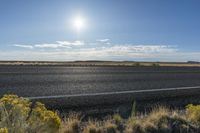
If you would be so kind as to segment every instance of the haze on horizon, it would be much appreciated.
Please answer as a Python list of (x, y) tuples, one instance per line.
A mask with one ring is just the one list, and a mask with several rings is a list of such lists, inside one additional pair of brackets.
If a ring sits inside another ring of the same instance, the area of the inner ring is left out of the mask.
[(25, 60), (62, 61), (85, 60), (112, 60), (117, 61), (121, 60), (138, 61), (200, 61), (200, 36), (200, 7), (199, 9), (200, 1), (196, 0), (148, 0), (98, 0), (87, 0), (83, 1), (79, 0), (36, 0), (32, 1), (22, 0), (15, 1), (7, 0), (1, 0), (0, 3), (0, 60)]

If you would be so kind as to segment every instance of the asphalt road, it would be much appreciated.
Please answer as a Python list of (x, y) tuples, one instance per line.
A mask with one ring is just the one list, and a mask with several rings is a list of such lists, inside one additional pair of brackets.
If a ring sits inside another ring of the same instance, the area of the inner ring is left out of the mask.
[(166, 88), (187, 87), (200, 86), (200, 68), (185, 67), (119, 67), (75, 67), (53, 66), (0, 66), (0, 95), (7, 94), (16, 94), (22, 96), (29, 97), (48, 96), (52, 96), (82, 94), (88, 94), (114, 92), (129, 91), (142, 90), (159, 89)]
[(63, 110), (77, 109), (87, 113), (91, 110), (91, 112), (111, 112), (114, 110), (124, 110), (125, 114), (127, 114), (127, 110), (131, 111), (131, 106), (133, 101), (137, 101), (141, 108), (150, 106), (152, 102), (156, 104), (164, 103), (181, 106), (185, 106), (189, 103), (200, 103), (200, 68), (196, 67), (77, 67), (55, 66), (0, 66), (0, 96), (7, 94), (15, 94), (29, 98), (33, 101), (40, 101), (46, 104), (49, 108)]

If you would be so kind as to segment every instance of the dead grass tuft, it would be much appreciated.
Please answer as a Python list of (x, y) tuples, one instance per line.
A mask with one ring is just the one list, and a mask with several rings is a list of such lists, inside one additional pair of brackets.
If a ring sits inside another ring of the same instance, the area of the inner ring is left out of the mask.
[(71, 113), (67, 116), (69, 117), (65, 117), (62, 123), (62, 127), (61, 125), (60, 132), (63, 133), (79, 133), (80, 131), (80, 122), (81, 124), (80, 114), (75, 113)]

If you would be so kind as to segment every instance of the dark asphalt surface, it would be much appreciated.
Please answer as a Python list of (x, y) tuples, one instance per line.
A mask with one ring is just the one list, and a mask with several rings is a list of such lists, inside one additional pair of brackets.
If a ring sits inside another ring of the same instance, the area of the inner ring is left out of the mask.
[(16, 94), (22, 96), (29, 97), (42, 96), (65, 95), (75, 94), (96, 93), (108, 92), (125, 91), (136, 90), (157, 89), (177, 87), (183, 87), (200, 86), (200, 68), (186, 67), (76, 67), (54, 66), (0, 66), (0, 95), (7, 94)]

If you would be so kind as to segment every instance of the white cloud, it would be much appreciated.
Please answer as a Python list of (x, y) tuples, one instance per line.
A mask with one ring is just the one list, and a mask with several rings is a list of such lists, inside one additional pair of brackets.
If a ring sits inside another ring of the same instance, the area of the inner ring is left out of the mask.
[[(56, 43), (46, 43), (27, 45), (14, 45), (18, 47), (29, 48), (29, 51), (13, 51), (5, 53), (5, 52), (0, 53), (0, 59), (7, 58), (11, 59), (28, 60), (56, 60), (60, 61), (75, 60), (133, 60), (154, 61), (183, 61), (194, 60), (199, 61), (200, 52), (182, 52), (177, 46), (159, 45), (134, 45), (128, 44), (130, 45), (122, 44), (116, 44), (108, 45), (105, 43), (100, 42), (96, 42), (95, 45), (90, 45), (90, 43), (86, 43), (82, 41), (56, 41)], [(12, 53), (11, 55), (9, 54)]]
[(39, 48), (53, 48), (64, 47), (62, 45), (58, 44), (38, 44), (34, 45), (34, 47)]
[(111, 39), (99, 39), (96, 41), (100, 42), (104, 43), (102, 42), (107, 42)]
[(116, 46), (106, 47), (102, 47), (102, 49), (101, 50), (108, 53), (108, 54), (125, 55), (125, 56), (128, 55), (135, 54), (139, 55), (138, 54), (142, 55), (156, 53), (170, 53), (178, 51), (178, 49), (170, 47), (171, 46), (159, 45), (114, 45)]
[(79, 46), (84, 45), (84, 42), (82, 41), (76, 41), (72, 42), (66, 41), (55, 41), (59, 44), (65, 46)]
[(52, 61), (50, 60), (57, 61), (63, 61), (84, 60), (113, 60), (117, 61), (120, 60), (141, 61), (186, 61), (191, 60), (200, 61), (199, 56), (200, 58), (200, 52), (181, 52), (169, 51), (153, 53), (149, 52), (129, 52), (128, 48), (117, 51), (115, 51), (120, 49), (116, 48), (112, 48), (108, 49), (104, 48), (96, 49), (98, 48), (83, 48), (81, 49), (61, 51), (41, 51), (43, 52), (37, 51), (9, 51), (0, 51), (0, 60), (43, 60)]
[(31, 45), (24, 45), (18, 44), (14, 44), (15, 47), (27, 48), (32, 49), (34, 47)]
[(30, 48), (71, 48), (73, 46), (80, 46), (84, 45), (84, 42), (82, 41), (72, 41), (74, 42), (66, 41), (56, 41), (56, 43), (43, 43), (39, 44), (27, 45), (19, 44), (15, 44), (13, 45), (17, 47)]

